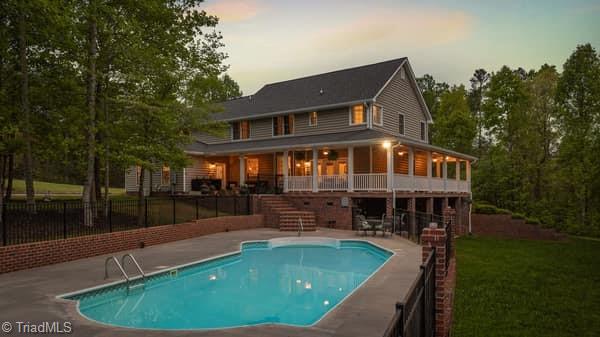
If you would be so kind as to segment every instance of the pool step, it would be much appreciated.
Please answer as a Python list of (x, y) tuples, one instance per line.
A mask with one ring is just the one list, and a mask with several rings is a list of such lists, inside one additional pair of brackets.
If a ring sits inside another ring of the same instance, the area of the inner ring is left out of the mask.
[(315, 212), (299, 210), (283, 197), (275, 195), (271, 196), (262, 196), (261, 199), (262, 211), (265, 216), (266, 221), (272, 225), (276, 226), (282, 231), (298, 231), (299, 221), (301, 217), (304, 231), (316, 231), (316, 217)]

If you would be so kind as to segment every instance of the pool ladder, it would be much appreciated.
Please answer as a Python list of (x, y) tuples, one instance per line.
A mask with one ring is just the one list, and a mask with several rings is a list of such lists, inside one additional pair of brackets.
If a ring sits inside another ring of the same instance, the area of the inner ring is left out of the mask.
[[(129, 253), (123, 255), (120, 263), (116, 256), (108, 257), (105, 261), (105, 275), (104, 279), (108, 279), (108, 266), (111, 261), (116, 265), (126, 281), (127, 290), (128, 294), (130, 290), (135, 289), (141, 287), (145, 287), (145, 282), (146, 276), (144, 272), (139, 264), (133, 255)], [(124, 269), (125, 261), (127, 257), (133, 262), (141, 276), (142, 282), (133, 285), (130, 283), (138, 278), (133, 279), (128, 276)]]

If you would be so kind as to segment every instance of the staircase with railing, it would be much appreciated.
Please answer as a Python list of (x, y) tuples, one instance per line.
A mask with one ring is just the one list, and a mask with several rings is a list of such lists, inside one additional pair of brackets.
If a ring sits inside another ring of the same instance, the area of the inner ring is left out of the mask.
[(302, 221), (302, 227), (301, 229), (303, 232), (316, 230), (316, 217), (313, 211), (301, 211), (294, 207), (284, 198), (278, 195), (263, 195), (261, 198), (261, 211), (265, 216), (265, 221), (269, 224), (280, 229), (282, 231), (296, 231), (300, 230), (299, 219)]

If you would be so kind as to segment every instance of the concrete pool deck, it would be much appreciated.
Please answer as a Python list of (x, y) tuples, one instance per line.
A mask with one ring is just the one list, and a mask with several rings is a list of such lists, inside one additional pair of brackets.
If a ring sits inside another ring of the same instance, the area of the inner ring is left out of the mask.
[(239, 243), (248, 240), (264, 240), (278, 237), (291, 236), (295, 234), (266, 228), (215, 234), (127, 251), (10, 273), (0, 275), (0, 323), (12, 322), (13, 331), (6, 336), (28, 335), (24, 333), (16, 333), (17, 322), (29, 322), (34, 325), (49, 322), (71, 322), (72, 330), (71, 336), (113, 336), (252, 336), (268, 337), (272, 336), (325, 337), (335, 336), (354, 337), (379, 337), (383, 334), (394, 313), (395, 303), (404, 297), (415, 279), (421, 263), (421, 246), (397, 236), (387, 237), (357, 236), (354, 232), (319, 228), (318, 232), (306, 232), (303, 236), (320, 236), (338, 238), (356, 238), (365, 239), (392, 250), (396, 253), (387, 264), (341, 304), (332, 310), (314, 326), (304, 328), (275, 325), (267, 325), (219, 330), (193, 331), (138, 330), (106, 326), (86, 319), (78, 314), (75, 302), (55, 298), (59, 295), (119, 280), (117, 272), (112, 265), (109, 271), (113, 278), (104, 281), (104, 260), (111, 255), (120, 256), (127, 252), (133, 253), (147, 273), (233, 251), (239, 250)]

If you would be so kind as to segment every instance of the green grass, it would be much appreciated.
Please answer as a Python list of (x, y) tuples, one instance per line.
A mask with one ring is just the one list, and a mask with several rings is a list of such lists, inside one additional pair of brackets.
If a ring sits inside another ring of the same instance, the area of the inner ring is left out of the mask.
[(575, 238), (567, 242), (544, 242), (471, 237), (464, 237), (457, 240), (457, 286), (455, 295), (453, 335), (462, 337), (525, 336), (539, 337), (544, 336), (568, 337), (600, 336), (600, 242)]
[[(44, 197), (44, 196), (48, 190), (52, 196), (62, 194), (79, 195), (82, 193), (83, 187), (80, 185), (64, 184), (35, 181), (34, 184), (34, 190), (36, 194), (36, 197)], [(19, 180), (15, 179), (13, 182), (13, 194), (25, 194), (25, 184), (24, 180)], [(125, 190), (122, 188), (109, 188), (111, 195), (121, 195), (125, 193)]]

